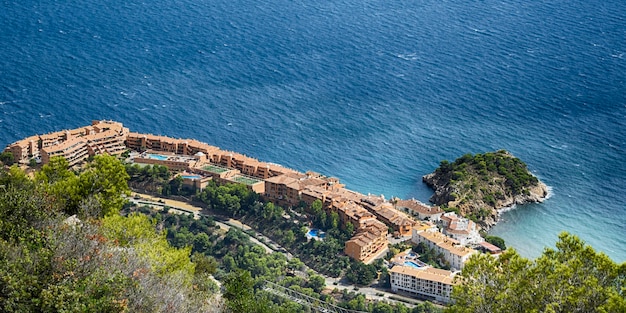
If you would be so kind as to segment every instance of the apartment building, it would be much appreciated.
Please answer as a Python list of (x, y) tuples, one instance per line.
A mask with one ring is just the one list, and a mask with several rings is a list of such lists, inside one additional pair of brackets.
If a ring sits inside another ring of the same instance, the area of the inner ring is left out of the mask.
[(120, 155), (126, 151), (127, 149), (124, 142), (125, 138), (124, 129), (119, 130), (117, 129), (107, 129), (97, 133), (83, 136), (87, 139), (88, 148), (91, 155), (103, 154), (116, 155)]
[(332, 190), (326, 189), (328, 188), (311, 186), (302, 191), (300, 195), (302, 201), (309, 206), (318, 199), (322, 202), (324, 208), (327, 209), (330, 207), (330, 201), (327, 199), (332, 192)]
[(173, 154), (177, 153), (179, 149), (178, 145), (185, 142), (181, 140), (168, 137), (149, 134), (131, 133), (126, 137), (126, 146), (130, 149), (137, 151), (144, 151), (149, 150), (163, 152), (168, 152)]
[(306, 178), (306, 175), (299, 173), (288, 173), (272, 177), (265, 179), (265, 197), (269, 200), (283, 206), (295, 206), (298, 204), (300, 191), (300, 186), (299, 181)]
[(377, 218), (375, 216), (358, 204), (351, 201), (343, 201), (343, 199), (338, 200), (333, 200), (329, 208), (330, 212), (334, 212), (338, 213), (342, 225), (346, 225), (347, 223), (351, 223), (354, 227), (356, 229), (362, 228), (368, 221), (374, 220)]
[(429, 206), (414, 199), (404, 200), (398, 199), (394, 199), (395, 205), (397, 209), (401, 210), (405, 210), (422, 220), (438, 221), (444, 212), (440, 207), (436, 206)]
[(485, 241), (484, 241), (479, 244), (478, 249), (482, 250), (483, 252), (488, 253), (492, 255), (498, 255), (503, 252), (502, 251), (501, 248), (498, 247), (492, 244)]
[(433, 249), (437, 252), (443, 254), (445, 260), (449, 263), (451, 268), (459, 270), (463, 269), (465, 263), (471, 255), (479, 252), (473, 249), (462, 246), (459, 241), (448, 237), (441, 233), (436, 231), (413, 231), (412, 238), (412, 242), (416, 244), (425, 243), (429, 248)]
[(373, 214), (382, 221), (389, 226), (401, 236), (410, 236), (412, 227), (417, 223), (404, 213), (394, 208), (392, 204), (388, 202), (381, 196), (375, 196), (369, 195), (361, 198), (360, 203), (363, 207)]
[(40, 140), (40, 148), (50, 147), (53, 146), (57, 145), (62, 142), (68, 140), (71, 136), (72, 132), (65, 130), (67, 131), (62, 131), (46, 134), (41, 135), (39, 136)]
[(476, 224), (472, 221), (466, 218), (459, 217), (453, 212), (444, 213), (441, 219), (444, 234), (459, 241), (461, 245), (478, 244), (484, 241), (483, 237), (479, 233), (479, 229)]
[(60, 156), (64, 157), (67, 161), (70, 167), (77, 165), (85, 161), (89, 156), (89, 151), (86, 140), (79, 138), (71, 138), (69, 139), (57, 144), (42, 148), (40, 151), (42, 163), (47, 164), (51, 158), (56, 156)]
[(149, 150), (161, 152), (167, 152), (182, 155), (194, 155), (200, 152), (206, 155), (211, 163), (225, 167), (239, 170), (244, 175), (261, 179), (265, 179), (287, 173), (298, 173), (297, 171), (275, 164), (262, 162), (250, 157), (234, 152), (221, 150), (217, 147), (192, 139), (176, 139), (168, 137), (149, 134), (131, 133), (126, 137), (126, 146), (130, 149), (137, 151), (144, 151)]
[[(358, 203), (363, 196), (362, 194), (348, 189), (342, 188), (337, 188), (332, 190), (327, 196), (326, 202), (328, 202), (330, 207), (334, 203), (348, 203), (346, 202)], [(360, 207), (366, 211), (364, 208)]]
[(344, 250), (345, 254), (355, 259), (365, 263), (369, 263), (378, 255), (388, 248), (387, 232), (387, 227), (384, 223), (372, 218), (363, 222), (360, 227), (352, 238), (346, 242)]
[(297, 172), (283, 174), (265, 179), (265, 197), (269, 200), (284, 206), (296, 206), (302, 201), (310, 205), (316, 200), (319, 199), (324, 203), (326, 200), (325, 192), (341, 186), (336, 178), (326, 177), (314, 172), (308, 172), (304, 174)]
[(438, 230), (437, 226), (433, 223), (429, 221), (420, 221), (415, 225), (413, 226), (412, 231), (412, 238), (416, 236), (417, 232), (418, 233), (426, 231), (433, 232), (439, 231)]
[(432, 268), (433, 267), (415, 268), (407, 266), (400, 266), (396, 265), (390, 271), (391, 291), (408, 293), (417, 296), (435, 300), (440, 302), (447, 303), (451, 301), (451, 295), (453, 287), (456, 283), (454, 281), (454, 273), (450, 271)]
[(32, 158), (36, 156), (40, 156), (40, 136), (32, 136), (27, 138), (17, 141), (11, 144), (5, 148), (5, 151), (11, 152), (16, 162), (26, 163)]
[(27, 162), (32, 158), (41, 157), (43, 164), (47, 163), (52, 156), (62, 156), (66, 158), (71, 166), (79, 164), (85, 160), (89, 155), (104, 154), (118, 155), (122, 153), (126, 150), (124, 143), (125, 139), (128, 134), (128, 130), (120, 123), (112, 121), (93, 121), (92, 125), (75, 129), (62, 131), (41, 135), (32, 136), (14, 143), (8, 146), (4, 151), (10, 151), (18, 162), (23, 163)]

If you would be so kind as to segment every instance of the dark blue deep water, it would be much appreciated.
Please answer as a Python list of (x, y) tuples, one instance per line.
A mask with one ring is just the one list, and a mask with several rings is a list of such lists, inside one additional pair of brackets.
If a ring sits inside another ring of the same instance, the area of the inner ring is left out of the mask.
[(330, 1), (274, 0), (74, 1), (2, 0), (0, 4), (0, 142), (3, 146), (26, 136), (89, 124), (92, 119), (115, 119), (134, 130), (198, 140), (303, 171), (312, 170), (338, 177), (355, 191), (427, 200), (431, 192), (421, 181), (421, 176), (434, 170), (441, 159), (453, 159), (463, 154), (507, 149), (526, 162), (531, 170), (553, 188), (553, 196), (543, 204), (520, 207), (503, 215), (503, 220), (493, 231), (526, 256), (536, 257), (545, 246), (552, 246), (561, 230), (572, 232), (618, 261), (626, 261), (626, 2), (621, 0), (557, 1), (334, 0)]

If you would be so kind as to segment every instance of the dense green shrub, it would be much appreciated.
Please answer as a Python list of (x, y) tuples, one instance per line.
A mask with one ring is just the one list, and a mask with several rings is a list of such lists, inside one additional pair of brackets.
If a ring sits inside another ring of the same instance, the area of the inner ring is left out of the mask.
[[(445, 160), (440, 162), (440, 167), (435, 171), (454, 181), (462, 181), (469, 177), (470, 172), (474, 171), (485, 177), (489, 180), (489, 177), (501, 176), (505, 178), (505, 185), (510, 188), (512, 195), (523, 194), (526, 187), (535, 186), (538, 182), (537, 178), (528, 171), (526, 164), (519, 159), (514, 157), (504, 150), (498, 150), (500, 151), (474, 155), (470, 154), (466, 154), (451, 163)], [(496, 203), (491, 198), (486, 202)], [(470, 187), (476, 186), (474, 185), (467, 185)]]

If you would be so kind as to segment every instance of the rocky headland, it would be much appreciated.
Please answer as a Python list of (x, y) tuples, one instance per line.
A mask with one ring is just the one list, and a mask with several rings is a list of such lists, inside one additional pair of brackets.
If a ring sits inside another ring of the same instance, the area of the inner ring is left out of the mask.
[(434, 189), (434, 193), (431, 197), (430, 201), (445, 208), (457, 210), (460, 214), (473, 220), (483, 227), (487, 229), (496, 224), (499, 214), (503, 210), (512, 206), (535, 202), (542, 202), (548, 195), (548, 187), (528, 171), (526, 164), (505, 150), (473, 155), (467, 154), (457, 159), (451, 163), (445, 160), (441, 162), (439, 167), (432, 173), (423, 176), (423, 181), (430, 187)]

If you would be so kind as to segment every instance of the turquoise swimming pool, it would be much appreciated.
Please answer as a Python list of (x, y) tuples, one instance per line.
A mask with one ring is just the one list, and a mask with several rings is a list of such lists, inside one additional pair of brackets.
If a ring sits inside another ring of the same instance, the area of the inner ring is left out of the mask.
[(198, 175), (182, 175), (180, 176), (184, 179), (199, 179), (202, 177)]
[(167, 160), (168, 158), (168, 156), (159, 155), (155, 154), (147, 154), (147, 157), (152, 159), (161, 160)]
[(318, 229), (311, 229), (308, 233), (309, 236), (314, 237), (321, 238), (321, 239), (325, 238), (325, 233)]
[(415, 268), (421, 268), (422, 266), (412, 261), (406, 261), (405, 260), (404, 265), (407, 266)]

